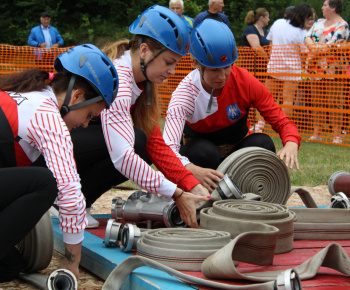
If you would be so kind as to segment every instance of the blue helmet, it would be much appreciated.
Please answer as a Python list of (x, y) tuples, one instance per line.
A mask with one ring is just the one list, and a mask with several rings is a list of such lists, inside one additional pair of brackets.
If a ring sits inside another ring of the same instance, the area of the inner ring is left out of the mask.
[(157, 5), (153, 5), (142, 13), (129, 27), (129, 31), (134, 34), (143, 35), (150, 37), (162, 43), (165, 47), (182, 56), (186, 56), (189, 42), (189, 33), (185, 23), (175, 12), (165, 7)]
[(216, 68), (224, 67), (232, 64), (238, 59), (238, 51), (234, 37), (228, 26), (222, 22), (211, 19), (206, 19), (196, 27), (194, 28), (191, 34), (190, 45), (190, 52), (197, 61), (204, 66)]
[[(118, 77), (117, 72), (111, 61), (109, 59), (99, 48), (91, 44), (82, 44), (69, 49), (57, 57), (54, 64), (55, 69), (59, 72), (63, 70), (63, 68), (75, 75), (77, 75), (87, 80), (99, 96), (92, 100), (88, 100), (80, 104), (79, 108), (101, 100), (105, 100), (109, 108), (114, 100), (118, 90)], [(71, 91), (67, 94), (65, 104), (67, 112), (78, 108), (78, 106), (67, 108), (68, 105)]]

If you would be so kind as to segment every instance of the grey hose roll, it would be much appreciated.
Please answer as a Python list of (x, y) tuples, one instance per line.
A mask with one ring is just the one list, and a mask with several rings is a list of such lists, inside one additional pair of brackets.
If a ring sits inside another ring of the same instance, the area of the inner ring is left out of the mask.
[(288, 169), (282, 160), (274, 153), (268, 150), (258, 147), (247, 147), (249, 148), (244, 148), (230, 154), (219, 166), (217, 170), (224, 174), (229, 173), (233, 181), (243, 193), (253, 193), (261, 196), (263, 201), (285, 205), (290, 195), (291, 185)]
[[(242, 246), (242, 251), (253, 251), (248, 256), (254, 257), (258, 254), (259, 250), (270, 251), (275, 254), (290, 252), (293, 248), (293, 237), (295, 214), (282, 205), (258, 201), (246, 200), (226, 200), (214, 202), (213, 207), (202, 209), (200, 213), (200, 227), (204, 229), (226, 231), (230, 233), (232, 239), (236, 237), (243, 232), (259, 231), (264, 232), (257, 242), (249, 241), (246, 246)], [(262, 246), (261, 240), (267, 238), (266, 245)]]
[(23, 272), (27, 273), (34, 272), (45, 269), (49, 265), (52, 258), (53, 252), (53, 228), (51, 218), (49, 212), (46, 212), (40, 220), (36, 225), (21, 242), (17, 244), (17, 248), (22, 255), (25, 262)]
[(214, 253), (225, 245), (231, 241), (229, 232), (217, 231), (211, 231), (203, 229), (177, 228), (165, 228), (161, 229), (150, 230), (144, 233), (137, 241), (137, 254), (160, 262), (163, 264), (178, 270), (199, 271), (202, 263), (206, 258)]

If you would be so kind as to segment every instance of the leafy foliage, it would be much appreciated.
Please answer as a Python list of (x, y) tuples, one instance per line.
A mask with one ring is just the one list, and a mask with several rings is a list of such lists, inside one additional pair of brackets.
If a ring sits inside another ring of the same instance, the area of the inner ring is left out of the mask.
[[(42, 11), (48, 11), (51, 15), (51, 25), (56, 27), (64, 38), (66, 46), (76, 45), (86, 42), (90, 42), (102, 46), (108, 41), (113, 41), (123, 37), (130, 37), (128, 30), (128, 26), (132, 23), (143, 10), (155, 4), (168, 6), (168, 0), (131, 0), (127, 1), (105, 0), (78, 0), (74, 1), (62, 0), (14, 0), (12, 1), (0, 1), (0, 12), (1, 10), (0, 27), (1, 31), (0, 38), (0, 43), (15, 45), (26, 45), (31, 28), (39, 24), (39, 18)], [(229, 1), (225, 1), (224, 13), (228, 16), (230, 23), (230, 27), (234, 34), (238, 45), (240, 45), (243, 31), (246, 25), (244, 21), (246, 15), (249, 10), (264, 7), (270, 12), (270, 26), (277, 19), (283, 17), (284, 10), (287, 6), (294, 5), (303, 1), (295, 0), (259, 0)], [(208, 0), (184, 0), (185, 8), (185, 14), (194, 18), (201, 11), (208, 9)], [(316, 0), (307, 0), (306, 2), (316, 10), (318, 17), (322, 17), (322, 13), (321, 8), (324, 1)], [(350, 5), (344, 0), (344, 7), (342, 15), (345, 20), (350, 21)]]

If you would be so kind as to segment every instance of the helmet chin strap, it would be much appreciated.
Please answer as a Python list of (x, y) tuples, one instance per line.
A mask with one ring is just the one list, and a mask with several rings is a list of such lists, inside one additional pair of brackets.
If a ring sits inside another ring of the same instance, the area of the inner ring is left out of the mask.
[[(163, 47), (153, 58), (146, 63), (142, 60), (141, 55), (140, 58), (140, 64), (141, 70), (146, 79), (145, 83), (146, 83), (147, 102), (147, 105), (151, 105), (151, 82), (148, 77), (146, 71), (148, 64), (150, 63), (157, 57), (167, 49), (166, 47)], [(138, 41), (138, 42), (139, 49), (142, 43), (142, 38), (141, 34)]]
[(71, 106), (68, 106), (71, 96), (72, 90), (74, 86), (76, 78), (76, 74), (72, 74), (67, 90), (64, 102), (60, 110), (61, 117), (63, 118), (68, 112), (87, 106), (91, 104), (96, 103), (105, 99), (101, 96), (98, 96), (93, 98)]
[(70, 110), (70, 108), (68, 106), (70, 99), (72, 91), (73, 88), (75, 83), (76, 77), (76, 75), (74, 74), (72, 74), (68, 87), (66, 93), (65, 99), (63, 104), (60, 110), (60, 115), (61, 113), (62, 119)]
[[(212, 88), (210, 95), (210, 96), (207, 109), (206, 112), (206, 113), (210, 113), (211, 108), (213, 99), (213, 94), (215, 90), (215, 88)], [(204, 78), (204, 68), (201, 64), (200, 68), (201, 70), (202, 80), (205, 81)]]

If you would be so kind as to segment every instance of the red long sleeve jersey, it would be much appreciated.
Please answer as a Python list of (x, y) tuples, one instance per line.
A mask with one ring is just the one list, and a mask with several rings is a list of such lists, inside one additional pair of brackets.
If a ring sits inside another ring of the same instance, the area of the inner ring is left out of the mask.
[(87, 224), (85, 213), (85, 200), (81, 190), (80, 178), (77, 172), (76, 165), (73, 154), (73, 146), (68, 129), (60, 114), (56, 98), (52, 90), (48, 87), (46, 91), (40, 92), (21, 93), (7, 92), (0, 92), (0, 105), (4, 112), (10, 124), (14, 137), (19, 136), (21, 141), (15, 143), (15, 150), (17, 166), (28, 166), (39, 157), (40, 153), (44, 156), (48, 169), (52, 172), (57, 182), (58, 194), (58, 204), (60, 207), (60, 223), (59, 227), (62, 229), (64, 242), (71, 244), (76, 244), (82, 241), (84, 236), (84, 230)]
[(229, 78), (222, 91), (221, 95), (213, 98), (210, 113), (206, 113), (210, 96), (202, 86), (199, 70), (195, 70), (190, 73), (182, 80), (173, 94), (168, 108), (163, 136), (164, 140), (173, 150), (184, 165), (188, 164), (189, 160), (178, 153), (180, 148), (180, 142), (185, 124), (186, 123), (194, 130), (198, 132), (214, 132), (232, 125), (246, 116), (250, 107), (255, 107), (264, 118), (281, 137), (283, 145), (288, 141), (296, 142), (300, 147), (300, 138), (297, 127), (285, 114), (274, 100), (272, 95), (268, 91), (263, 84), (245, 70), (237, 67), (233, 65)]
[(119, 79), (119, 87), (117, 97), (109, 109), (102, 112), (101, 117), (105, 139), (112, 161), (117, 170), (129, 179), (143, 188), (152, 193), (158, 193), (167, 197), (171, 197), (175, 191), (177, 186), (182, 188), (188, 191), (199, 183), (190, 171), (186, 170), (169, 146), (166, 145), (162, 136), (159, 126), (155, 128), (151, 136), (147, 139), (146, 151), (148, 156), (155, 165), (159, 171), (156, 171), (134, 152), (134, 146), (135, 139), (132, 121), (130, 114), (132, 107), (142, 92), (135, 82), (132, 67), (132, 61), (130, 55), (130, 51), (126, 51), (124, 55), (114, 61), (114, 64), (117, 70)]

